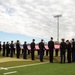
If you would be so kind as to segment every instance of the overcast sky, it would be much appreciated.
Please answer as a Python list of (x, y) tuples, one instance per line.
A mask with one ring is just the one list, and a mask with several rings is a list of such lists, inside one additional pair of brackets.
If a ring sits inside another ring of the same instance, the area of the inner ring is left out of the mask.
[[(55, 15), (62, 14), (62, 17), (59, 18), (59, 25), (60, 23), (59, 30), (60, 39), (63, 38), (67, 39), (71, 39), (71, 38), (75, 37), (75, 0), (0, 0), (0, 36), (2, 36), (2, 38), (0, 38), (2, 41), (5, 37), (4, 38), (3, 35), (2, 35), (4, 31), (6, 34), (4, 34), (5, 36), (8, 33), (10, 33), (12, 37), (11, 37), (14, 41), (15, 39), (13, 35), (18, 35), (15, 37), (20, 37), (20, 35), (25, 36), (26, 36), (27, 39), (29, 37), (34, 38), (35, 36), (35, 39), (41, 38), (45, 39), (43, 38), (49, 39), (51, 36), (54, 37), (54, 40), (57, 40), (57, 19), (53, 17)], [(10, 38), (8, 34), (7, 38)], [(24, 38), (18, 38), (21, 40)]]

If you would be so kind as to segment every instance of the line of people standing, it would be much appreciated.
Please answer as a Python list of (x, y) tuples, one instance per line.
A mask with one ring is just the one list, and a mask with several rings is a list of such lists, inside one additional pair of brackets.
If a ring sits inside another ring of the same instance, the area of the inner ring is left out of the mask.
[[(11, 58), (12, 56), (13, 58), (14, 49), (15, 51), (13, 42), (12, 40), (10, 46), (8, 42), (7, 41), (6, 45), (4, 41), (3, 43), (2, 56), (4, 56), (9, 57), (9, 53)], [(0, 46), (0, 48), (1, 48), (1, 47)]]
[(66, 43), (64, 38), (63, 40), (62, 38), (62, 42), (60, 44), (60, 53), (61, 59), (60, 63), (64, 62), (65, 64), (66, 60), (66, 49), (67, 51), (67, 57), (68, 63), (75, 62), (75, 42), (73, 38), (71, 43), (69, 40), (66, 40)]
[[(67, 52), (67, 57), (68, 63), (70, 63), (72, 62), (70, 61), (75, 62), (75, 42), (73, 38), (71, 44), (69, 40), (66, 41), (66, 43), (64, 39), (62, 39), (62, 42), (60, 44), (60, 63), (64, 62), (65, 64), (66, 58), (66, 50)], [(8, 42), (5, 44), (5, 42), (3, 42), (3, 47), (2, 56), (4, 56), (9, 57), (10, 54), (10, 58), (11, 56), (12, 58), (15, 50), (13, 41), (12, 40), (10, 46)], [(49, 60), (52, 64), (53, 62), (53, 58), (54, 48), (54, 44), (53, 37), (51, 37), (49, 43), (48, 41), (49, 55)], [(43, 40), (42, 38), (40, 43), (39, 41), (38, 47), (39, 45), (39, 49), (40, 55), (39, 53), (40, 57), (40, 61), (43, 62), (43, 59), (45, 47)], [(31, 49), (31, 59), (34, 60), (35, 58), (35, 39), (33, 39), (30, 45)], [(23, 45), (23, 59), (27, 59), (27, 50), (28, 50), (27, 46), (27, 42), (25, 41)], [(16, 57), (19, 58), (20, 58), (20, 53), (21, 47), (20, 49), (20, 44), (19, 40), (17, 40), (16, 47)], [(1, 51), (1, 41), (0, 43), (0, 53)]]
[[(63, 63), (64, 62), (65, 64), (66, 60), (66, 51), (67, 53), (67, 59), (68, 63), (75, 62), (75, 41), (73, 37), (72, 42), (71, 42), (68, 40), (67, 39), (65, 43), (65, 39), (62, 39), (62, 40), (60, 44), (60, 63)], [(52, 64), (53, 63), (53, 59), (54, 47), (54, 43), (53, 38), (52, 36), (49, 42), (48, 41), (49, 54), (49, 60)], [(43, 61), (43, 58), (45, 47), (44, 48), (43, 38), (39, 44), (40, 52), (40, 61)]]

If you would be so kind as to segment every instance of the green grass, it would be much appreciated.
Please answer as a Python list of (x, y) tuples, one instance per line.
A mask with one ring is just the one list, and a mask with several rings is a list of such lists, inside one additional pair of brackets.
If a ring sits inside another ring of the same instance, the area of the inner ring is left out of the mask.
[[(75, 63), (67, 64), (69, 63), (64, 64), (56, 63), (46, 63), (48, 64), (43, 64), (32, 66), (30, 66), (19, 68), (10, 69), (6, 71), (2, 70), (0, 71), (0, 75), (4, 75), (2, 74), (8, 72), (13, 71), (17, 71), (17, 73), (13, 75), (75, 75)], [(12, 75), (14, 74), (9, 74)]]
[[(0, 75), (5, 75), (2, 73), (12, 72), (13, 71), (17, 71), (17, 73), (13, 74), (9, 74), (12, 75), (75, 75), (75, 63), (73, 63), (69, 64), (69, 63), (62, 64), (58, 63), (61, 61), (59, 61), (60, 57), (54, 57), (54, 59), (55, 63), (49, 63), (37, 65), (32, 66), (28, 66), (24, 67), (16, 68), (5, 70), (0, 70)], [(0, 67), (10, 67), (15, 66), (26, 65), (30, 64), (41, 63), (39, 60), (39, 56), (36, 55), (35, 58), (37, 59), (33, 61), (29, 60), (31, 61), (13, 61), (0, 63)], [(49, 60), (48, 56), (45, 56), (44, 59), (44, 61), (49, 61)], [(28, 59), (30, 59), (30, 55), (29, 54)], [(22, 57), (22, 55), (20, 59), (24, 59)], [(3, 57), (0, 57), (1, 60)]]

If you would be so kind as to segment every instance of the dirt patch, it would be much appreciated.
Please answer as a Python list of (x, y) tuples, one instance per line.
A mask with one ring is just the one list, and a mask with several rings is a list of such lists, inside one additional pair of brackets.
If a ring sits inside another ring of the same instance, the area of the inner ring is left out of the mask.
[(7, 58), (2, 58), (0, 59), (0, 63), (4, 62), (15, 61), (32, 61), (29, 59), (21, 59), (13, 58), (7, 57), (9, 58), (5, 57)]

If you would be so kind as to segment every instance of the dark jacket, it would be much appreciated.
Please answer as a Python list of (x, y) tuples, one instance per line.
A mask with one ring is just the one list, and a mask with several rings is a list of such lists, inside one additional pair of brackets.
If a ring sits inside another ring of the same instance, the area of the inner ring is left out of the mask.
[(44, 44), (45, 43), (41, 42), (39, 44), (40, 51), (43, 51), (45, 47), (44, 48)]
[(49, 41), (48, 44), (48, 48), (50, 49), (54, 49), (54, 42), (53, 41)]
[(9, 50), (9, 44), (6, 44), (6, 50)]
[(16, 45), (16, 49), (19, 50), (20, 50), (20, 44), (18, 42)]
[(6, 47), (4, 43), (3, 45), (3, 49), (4, 51)]
[(71, 43), (67, 44), (66, 45), (67, 50), (71, 50)]
[(33, 41), (30, 46), (31, 46), (31, 50), (35, 49), (35, 43)]
[(75, 51), (75, 42), (72, 42), (72, 51)]
[(23, 44), (23, 49), (26, 50), (27, 50), (27, 44)]
[(64, 51), (65, 53), (67, 46), (65, 42), (61, 42), (60, 45), (60, 49), (63, 53)]
[(10, 44), (10, 47), (13, 51), (14, 49), (14, 44)]
[(1, 49), (1, 43), (0, 45), (0, 51)]

